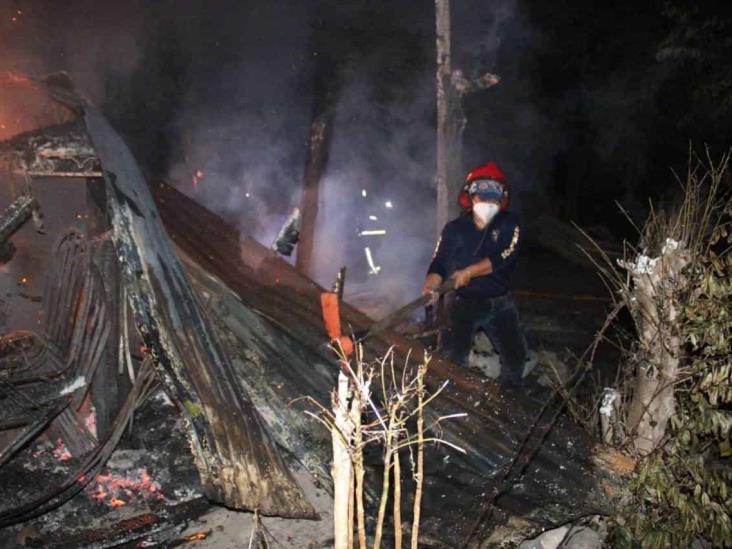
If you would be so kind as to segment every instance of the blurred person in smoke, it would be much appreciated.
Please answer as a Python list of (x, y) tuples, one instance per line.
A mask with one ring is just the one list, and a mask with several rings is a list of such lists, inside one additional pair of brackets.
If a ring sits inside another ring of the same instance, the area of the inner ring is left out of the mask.
[(518, 216), (508, 210), (508, 190), (505, 175), (495, 162), (489, 162), (469, 172), (459, 200), (464, 211), (459, 217), (445, 225), (428, 269), (423, 293), (432, 293), (448, 277), (454, 280), (455, 292), (449, 296), (445, 320), (440, 328), (439, 349), (443, 355), (455, 362), (466, 366), (475, 334), (482, 329), (491, 340), (501, 359), (501, 389), (516, 390), (522, 386), (522, 375), (527, 356), (526, 342), (520, 326), (517, 308), (510, 291), (510, 280), (519, 251), (521, 238)]
[(353, 242), (356, 249), (350, 251), (350, 256), (355, 259), (350, 275), (351, 280), (358, 283), (363, 283), (370, 277), (380, 274), (383, 266), (380, 250), (387, 235), (387, 226), (392, 215), (393, 205), (391, 201), (382, 197), (368, 178), (360, 178), (359, 199), (356, 205), (357, 211), (354, 219), (357, 238)]

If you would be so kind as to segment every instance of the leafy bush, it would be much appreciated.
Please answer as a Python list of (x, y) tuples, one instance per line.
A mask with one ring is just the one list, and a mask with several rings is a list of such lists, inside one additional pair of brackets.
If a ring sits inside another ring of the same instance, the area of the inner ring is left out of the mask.
[[(730, 461), (732, 424), (732, 276), (732, 229), (732, 201), (724, 186), (726, 157), (720, 168), (711, 166), (706, 176), (688, 183), (685, 193), (692, 192), (704, 199), (710, 215), (704, 217), (706, 224), (695, 233), (704, 237), (686, 273), (692, 285), (683, 305), (680, 324), (684, 350), (677, 379), (666, 381), (675, 384), (676, 407), (668, 425), (663, 442), (654, 452), (640, 460), (635, 476), (629, 485), (630, 498), (617, 516), (611, 536), (613, 546), (688, 547), (694, 539), (703, 539), (722, 547), (732, 547), (732, 465)], [(705, 180), (711, 180), (712, 192), (702, 193)]]

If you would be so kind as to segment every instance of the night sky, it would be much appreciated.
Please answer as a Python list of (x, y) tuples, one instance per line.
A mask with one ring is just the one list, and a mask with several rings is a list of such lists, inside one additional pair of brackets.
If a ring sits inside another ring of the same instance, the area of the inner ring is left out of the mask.
[[(295, 1), (74, 1), (68, 2), (3, 0), (0, 9), (0, 69), (36, 73), (66, 70), (83, 92), (104, 109), (150, 175), (164, 176), (239, 227), (268, 243), (299, 198), (311, 114), (327, 93), (335, 93), (337, 108), (330, 164), (326, 175), (319, 230), (324, 278), (330, 277), (349, 250), (341, 235), (349, 233), (354, 212), (345, 207), (364, 185), (397, 206), (391, 223), (401, 236), (398, 247), (384, 247), (383, 261), (401, 269), (405, 249), (411, 250), (410, 265), (419, 273), (431, 250), (434, 213), (434, 3), (426, 0), (353, 2)], [(525, 216), (547, 213), (624, 235), (628, 228), (613, 202), (619, 201), (640, 221), (650, 199), (669, 202), (677, 190), (671, 170), (684, 172), (690, 145), (701, 152), (707, 143), (714, 154), (727, 149), (732, 119), (732, 72), (728, 39), (731, 20), (723, 2), (611, 2), (512, 0), (453, 2), (453, 64), (469, 74), (488, 70), (502, 76), (502, 83), (466, 100), (465, 170), (493, 158), (507, 171), (517, 209)], [(204, 174), (195, 187), (192, 178), (198, 169)]]

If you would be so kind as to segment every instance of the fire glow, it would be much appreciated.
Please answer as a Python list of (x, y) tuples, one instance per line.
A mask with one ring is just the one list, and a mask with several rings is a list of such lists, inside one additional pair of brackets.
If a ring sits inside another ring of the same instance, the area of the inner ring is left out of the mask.
[(205, 174), (202, 170), (198, 169), (194, 172), (194, 173), (192, 177), (192, 182), (194, 187), (196, 187), (203, 178)]
[(145, 467), (121, 477), (110, 472), (106, 474), (99, 474), (87, 489), (89, 496), (114, 508), (120, 507), (141, 499), (164, 499), (159, 485), (148, 473)]

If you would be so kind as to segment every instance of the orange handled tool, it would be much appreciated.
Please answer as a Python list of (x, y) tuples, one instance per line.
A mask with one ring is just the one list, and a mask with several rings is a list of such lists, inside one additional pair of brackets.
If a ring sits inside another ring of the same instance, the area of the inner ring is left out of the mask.
[(354, 342), (350, 337), (342, 335), (341, 328), (339, 305), (339, 295), (335, 292), (321, 292), (321, 305), (326, 331), (332, 342), (338, 341), (346, 356), (350, 356), (354, 350)]

